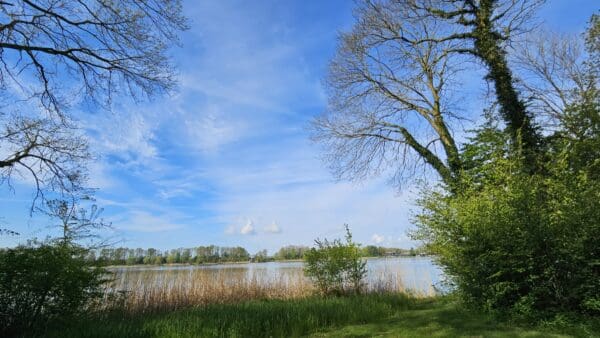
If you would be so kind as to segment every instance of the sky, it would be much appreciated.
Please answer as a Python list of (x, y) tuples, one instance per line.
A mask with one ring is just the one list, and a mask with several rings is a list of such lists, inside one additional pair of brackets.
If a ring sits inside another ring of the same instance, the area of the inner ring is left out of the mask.
[[(326, 97), (322, 82), (329, 62), (335, 51), (337, 34), (353, 26), (352, 1), (240, 1), (188, 1), (184, 2), (184, 14), (190, 18), (191, 28), (181, 35), (181, 47), (172, 49), (173, 59), (179, 71), (179, 86), (174, 94), (139, 104), (125, 101), (110, 112), (78, 112), (76, 116), (82, 125), (98, 158), (90, 167), (90, 186), (98, 188), (96, 203), (104, 209), (103, 217), (115, 227), (110, 234), (121, 246), (166, 249), (213, 244), (223, 246), (243, 246), (252, 253), (265, 248), (272, 254), (283, 245), (311, 245), (314, 239), (342, 237), (344, 223), (348, 224), (359, 243), (408, 248), (418, 246), (406, 234), (412, 227), (410, 220), (416, 209), (413, 201), (418, 190), (414, 185), (399, 191), (388, 184), (386, 177), (377, 177), (357, 183), (335, 181), (321, 160), (319, 146), (310, 141), (307, 127), (310, 121), (326, 109)], [(47, 227), (53, 222), (41, 216), (30, 216), (31, 186), (16, 182), (14, 192), (0, 185), (0, 208), (5, 226), (22, 234), (14, 237), (0, 236), (0, 246), (9, 246), (52, 233)], [(540, 12), (540, 21), (552, 30), (568, 33), (582, 33), (591, 14), (600, 9), (594, 0), (554, 0), (547, 3)]]

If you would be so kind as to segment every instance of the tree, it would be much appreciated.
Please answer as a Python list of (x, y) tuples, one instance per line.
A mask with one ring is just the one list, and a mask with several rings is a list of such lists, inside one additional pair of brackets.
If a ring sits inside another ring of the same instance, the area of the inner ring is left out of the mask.
[(347, 225), (345, 225), (346, 234), (345, 237), (345, 243), (338, 239), (332, 241), (315, 239), (316, 247), (311, 249), (305, 253), (305, 274), (315, 281), (320, 292), (324, 294), (342, 294), (349, 291), (353, 292), (360, 293), (363, 287), (363, 281), (366, 275), (366, 261), (361, 259), (361, 252), (360, 245), (352, 241), (352, 236)]
[(303, 259), (305, 252), (309, 250), (309, 248), (305, 246), (301, 246), (289, 245), (290, 246), (285, 246), (281, 248), (275, 253), (274, 258), (277, 260), (292, 260)]
[(87, 140), (80, 135), (72, 128), (48, 118), (32, 118), (14, 114), (8, 115), (0, 110), (0, 148), (2, 152), (0, 159), (0, 184), (6, 184), (12, 189), (11, 179), (16, 175), (20, 177), (31, 177), (36, 187), (35, 194), (31, 208), (32, 212), (38, 197), (45, 201), (45, 192), (49, 190), (74, 195), (83, 190), (86, 179), (86, 166), (91, 157), (88, 148)]
[(392, 168), (394, 180), (398, 183), (411, 176), (424, 164), (435, 171), (446, 185), (453, 190), (462, 167), (459, 146), (452, 132), (452, 122), (463, 120), (449, 87), (466, 62), (476, 61), (484, 65), (488, 73), (485, 79), (492, 83), (501, 116), (511, 137), (513, 147), (524, 153), (529, 167), (533, 167), (540, 138), (530, 113), (520, 98), (507, 60), (505, 47), (516, 35), (524, 30), (526, 20), (540, 2), (536, 0), (505, 0), (457, 1), (427, 0), (377, 1), (363, 0), (356, 10), (357, 21), (351, 31), (341, 34), (337, 53), (331, 63), (327, 82), (329, 101), (327, 112), (315, 120), (313, 126), (315, 140), (322, 143), (327, 152), (325, 158), (338, 178), (357, 179)]
[(511, 135), (497, 127), (498, 123), (493, 119), (475, 132), (464, 152), (465, 168), (459, 193), (450, 194), (443, 189), (426, 189), (418, 203), (423, 208), (416, 218), (417, 229), (413, 238), (424, 241), (429, 252), (433, 252), (462, 298), (487, 310), (508, 312), (532, 317), (559, 312), (584, 312), (597, 315), (600, 311), (600, 298), (597, 291), (600, 286), (600, 250), (596, 240), (600, 235), (600, 179), (599, 171), (600, 131), (600, 102), (598, 98), (598, 69), (592, 66), (598, 56), (599, 20), (594, 15), (586, 37), (587, 57), (575, 58), (576, 52), (572, 41), (552, 37), (531, 45), (531, 49), (521, 56), (522, 67), (539, 77), (539, 82), (525, 88), (532, 94), (535, 109), (545, 112), (553, 123), (549, 124), (544, 155), (553, 160), (544, 163), (544, 171), (532, 173), (521, 169), (525, 164), (506, 144)]
[(101, 299), (107, 271), (97, 268), (90, 268), (85, 258), (86, 251), (82, 251), (79, 246), (68, 244), (30, 243), (15, 248), (0, 250), (0, 326), (0, 333), (7, 337), (28, 335), (43, 336), (45, 327), (50, 323), (65, 322), (84, 313), (90, 304)]
[[(187, 27), (179, 0), (70, 1), (64, 0), (8, 0), (0, 2), (0, 96), (2, 103), (0, 113), (0, 183), (9, 183), (15, 175), (29, 177), (36, 183), (37, 197), (42, 197), (45, 190), (69, 194), (77, 192), (85, 182), (85, 164), (90, 157), (85, 139), (78, 135), (76, 125), (68, 112), (70, 106), (82, 104), (108, 108), (117, 92), (137, 99), (171, 90), (175, 83), (174, 71), (167, 53), (169, 47), (177, 43), (177, 33)], [(73, 97), (79, 97), (82, 101), (74, 101)]]
[(267, 250), (264, 249), (259, 251), (254, 255), (253, 260), (255, 262), (264, 262), (268, 261), (269, 257), (268, 258)]
[[(331, 64), (327, 83), (329, 91), (329, 111), (314, 122), (314, 139), (324, 143), (328, 151), (327, 159), (335, 174), (340, 178), (359, 179), (382, 170), (389, 165), (397, 167), (395, 175), (400, 181), (407, 175), (411, 175), (422, 161), (434, 169), (446, 184), (452, 184), (460, 168), (459, 153), (446, 119), (455, 117), (449, 109), (450, 102), (444, 95), (447, 84), (456, 70), (446, 55), (445, 49), (450, 48), (450, 43), (438, 44), (432, 42), (417, 44), (398, 38), (399, 30), (405, 30), (419, 39), (428, 39), (431, 20), (402, 21), (407, 8), (389, 3), (373, 3), (366, 1), (357, 9), (358, 21), (352, 31), (341, 35), (337, 54)], [(420, 131), (410, 127), (414, 122), (426, 125), (426, 130)], [(438, 151), (432, 146), (440, 142), (443, 148)]]
[(499, 105), (499, 112), (506, 126), (507, 133), (511, 136), (514, 146), (525, 151), (525, 157), (529, 161), (528, 166), (532, 166), (532, 157), (539, 146), (540, 138), (534, 124), (533, 118), (515, 88), (513, 75), (508, 63), (505, 46), (513, 40), (514, 36), (527, 31), (527, 23), (531, 18), (531, 14), (544, 0), (487, 0), (473, 1), (467, 0), (450, 2), (441, 0), (407, 0), (411, 10), (408, 17), (416, 19), (429, 17), (449, 27), (438, 34), (423, 40), (408, 39), (414, 43), (426, 43), (430, 41), (437, 43), (450, 41), (457, 44), (446, 51), (450, 54), (464, 54), (474, 57), (485, 65), (488, 71), (487, 78), (493, 84), (497, 101)]
[[(135, 96), (169, 90), (175, 85), (174, 70), (167, 55), (167, 48), (177, 42), (177, 33), (188, 26), (182, 14), (180, 1), (153, 0), (147, 1), (135, 0), (111, 1), (17, 0), (2, 1), (0, 9), (3, 15), (3, 21), (0, 27), (0, 47), (2, 51), (0, 77), (3, 86), (13, 82), (30, 93), (48, 113), (62, 115), (64, 107), (70, 103), (66, 99), (71, 88), (93, 101), (109, 103), (114, 92), (124, 90)], [(33, 86), (26, 86), (25, 75), (38, 82)]]
[[(528, 37), (526, 44), (518, 49), (516, 60), (524, 77), (532, 80), (528, 82), (520, 81), (524, 91), (529, 99), (530, 105), (538, 115), (545, 117), (544, 125), (546, 130), (551, 133), (546, 142), (551, 148), (550, 153), (555, 152), (559, 149), (569, 149), (569, 159), (576, 169), (586, 168), (591, 176), (599, 177), (600, 167), (600, 121), (599, 107), (600, 103), (600, 16), (595, 14), (591, 18), (584, 42), (575, 37), (555, 34), (548, 34)], [(552, 158), (558, 154), (550, 154)], [(556, 143), (561, 143), (558, 149)]]
[(187, 263), (185, 264), (191, 263), (191, 250), (193, 249), (187, 248), (183, 248), (181, 254), (181, 263)]
[(111, 228), (111, 224), (105, 221), (100, 217), (103, 210), (93, 203), (89, 209), (82, 207), (74, 200), (69, 201), (63, 200), (49, 200), (47, 204), (48, 215), (61, 221), (58, 225), (62, 233), (58, 240), (64, 243), (81, 243), (83, 240), (91, 248), (102, 246), (101, 243), (93, 243), (101, 237), (99, 231)]

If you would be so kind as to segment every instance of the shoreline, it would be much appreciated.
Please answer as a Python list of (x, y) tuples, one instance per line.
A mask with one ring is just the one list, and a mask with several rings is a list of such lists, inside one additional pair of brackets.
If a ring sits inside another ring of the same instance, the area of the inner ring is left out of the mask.
[[(248, 261), (226, 262), (197, 263), (176, 263), (154, 264), (113, 265), (101, 266), (97, 266), (108, 269), (129, 268), (139, 268), (146, 267), (150, 268), (163, 267), (174, 267), (197, 266), (206, 266), (225, 265), (248, 264), (280, 263), (297, 262), (303, 262), (303, 259), (292, 259), (288, 260), (274, 260), (259, 262)], [(377, 256), (361, 257), (367, 260), (372, 259), (402, 258), (413, 258), (434, 257), (431, 255), (398, 255), (396, 256)]]

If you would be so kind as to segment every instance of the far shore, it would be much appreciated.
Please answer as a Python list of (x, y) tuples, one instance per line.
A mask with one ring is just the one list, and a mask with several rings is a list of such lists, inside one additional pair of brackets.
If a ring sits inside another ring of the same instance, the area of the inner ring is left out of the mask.
[(290, 260), (274, 260), (261, 262), (245, 261), (223, 262), (198, 263), (176, 263), (154, 264), (145, 264), (123, 265), (114, 265), (102, 266), (105, 268), (119, 268), (142, 267), (165, 267), (188, 266), (202, 266), (225, 265), (243, 264), (258, 263), (283, 262), (302, 262), (302, 259), (294, 259)]
[[(285, 262), (303, 262), (303, 259), (291, 259), (287, 260), (271, 260), (259, 262), (249, 261), (223, 262), (197, 263), (175, 263), (153, 264), (116, 265), (111, 265), (103, 266), (103, 268), (111, 269), (124, 268), (157, 267), (166, 267), (189, 266), (203, 266), (226, 265), (258, 263)], [(398, 255), (396, 256), (374, 256), (362, 257), (365, 259), (380, 259), (387, 258), (410, 257), (429, 257), (429, 255)]]

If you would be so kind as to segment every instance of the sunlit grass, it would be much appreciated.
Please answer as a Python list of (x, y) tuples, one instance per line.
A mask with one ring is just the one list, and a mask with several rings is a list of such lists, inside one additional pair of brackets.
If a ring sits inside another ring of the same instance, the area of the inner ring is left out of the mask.
[(310, 335), (320, 337), (330, 336), (341, 337), (554, 337), (594, 337), (600, 333), (600, 328), (590, 323), (576, 326), (544, 327), (531, 327), (498, 322), (493, 318), (479, 312), (464, 310), (449, 297), (419, 298), (399, 293), (372, 293), (342, 297), (329, 297), (311, 296), (299, 299), (281, 300), (255, 300), (229, 304), (210, 304), (173, 311), (139, 314), (124, 313), (120, 311), (91, 316), (55, 331), (50, 330), (45, 336), (52, 337), (296, 337)]
[(271, 274), (232, 269), (182, 269), (178, 270), (122, 270), (106, 292), (104, 301), (79, 319), (51, 327), (43, 335), (50, 337), (296, 337), (300, 336), (371, 337), (585, 337), (600, 336), (600, 323), (534, 327), (504, 323), (482, 313), (466, 310), (457, 304), (451, 296), (441, 296), (432, 288), (425, 292), (415, 293), (405, 288), (400, 274), (385, 274), (371, 275), (362, 294), (333, 297), (318, 295), (310, 280), (304, 277), (301, 269), (292, 269), (284, 274)]

